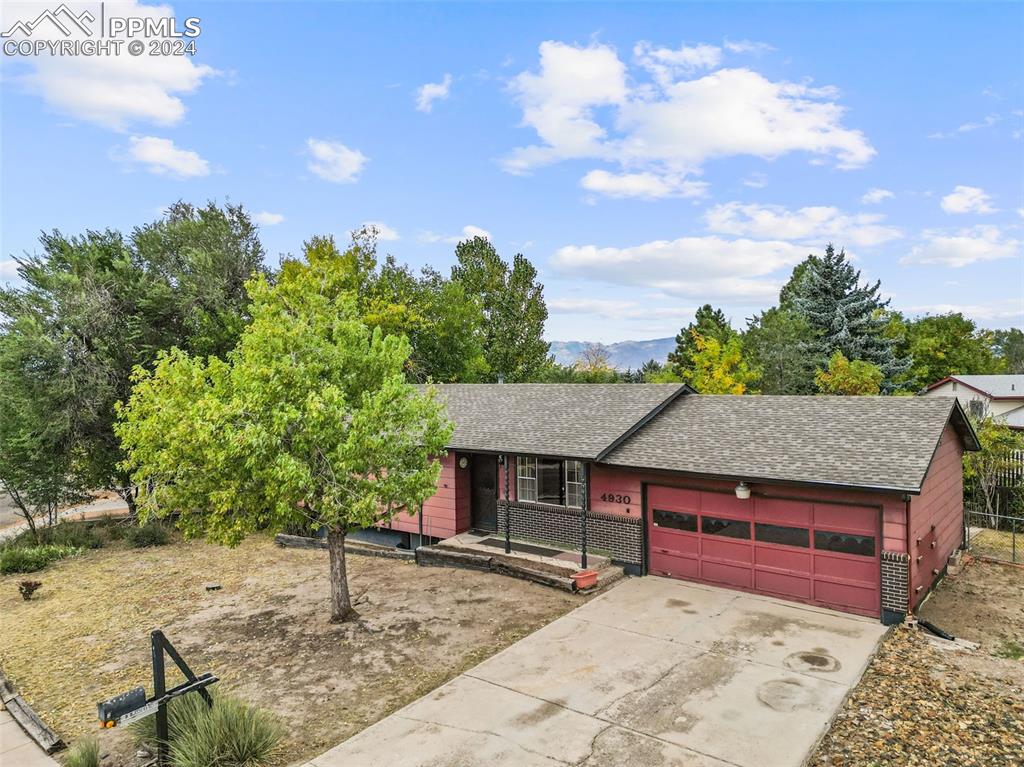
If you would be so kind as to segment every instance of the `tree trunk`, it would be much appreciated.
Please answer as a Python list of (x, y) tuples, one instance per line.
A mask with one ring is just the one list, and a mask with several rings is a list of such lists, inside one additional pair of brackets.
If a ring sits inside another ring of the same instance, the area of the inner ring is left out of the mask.
[(331, 622), (337, 623), (342, 622), (352, 617), (355, 613), (351, 603), (347, 579), (344, 545), (346, 537), (346, 530), (331, 528), (328, 533), (327, 539), (330, 563), (331, 605)]

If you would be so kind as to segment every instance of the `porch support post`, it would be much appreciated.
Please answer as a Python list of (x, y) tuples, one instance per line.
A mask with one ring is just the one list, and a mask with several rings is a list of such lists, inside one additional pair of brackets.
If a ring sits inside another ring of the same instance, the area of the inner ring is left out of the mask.
[(588, 514), (590, 502), (590, 462), (585, 462), (583, 468), (583, 494), (581, 514), (581, 567), (586, 570), (588, 566), (587, 553), (587, 538)]
[(511, 554), (511, 546), (510, 529), (511, 525), (510, 514), (510, 487), (509, 464), (509, 457), (507, 453), (502, 456), (502, 461), (504, 469), (504, 484), (505, 518), (505, 554)]
[(422, 546), (423, 532), (424, 527), (423, 524), (423, 504), (421, 503), (418, 516), (418, 539), (416, 549), (420, 548)]

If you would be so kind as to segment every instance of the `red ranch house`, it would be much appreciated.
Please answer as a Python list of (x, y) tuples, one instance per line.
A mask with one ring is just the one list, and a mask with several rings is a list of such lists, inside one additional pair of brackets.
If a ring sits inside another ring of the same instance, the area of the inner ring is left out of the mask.
[(400, 515), (390, 528), (439, 540), (473, 529), (503, 533), (510, 524), (510, 535), (579, 550), (585, 528), (587, 546), (607, 552), (629, 571), (705, 582), (896, 621), (915, 608), (944, 570), (948, 557), (962, 542), (962, 452), (980, 447), (968, 420), (954, 398), (749, 396), (699, 396), (682, 385), (461, 384), (435, 386), (456, 426), (435, 495), (424, 504), (421, 517)]

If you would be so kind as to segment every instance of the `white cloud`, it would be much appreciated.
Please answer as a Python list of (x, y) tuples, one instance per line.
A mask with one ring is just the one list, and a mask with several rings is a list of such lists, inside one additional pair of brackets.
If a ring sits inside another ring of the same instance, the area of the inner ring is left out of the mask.
[(360, 228), (373, 229), (376, 231), (376, 237), (378, 241), (396, 241), (400, 239), (398, 231), (381, 221), (367, 221), (362, 224)]
[(690, 47), (684, 46), (677, 49), (657, 48), (647, 41), (641, 41), (634, 46), (633, 53), (637, 64), (648, 71), (659, 84), (669, 87), (679, 76), (688, 75), (700, 70), (715, 68), (721, 63), (722, 51), (718, 46), (703, 44)]
[(805, 207), (792, 211), (777, 205), (744, 204), (736, 201), (715, 206), (705, 213), (705, 220), (710, 231), (734, 235), (771, 239), (812, 241), (822, 243), (828, 239), (840, 245), (874, 246), (900, 238), (903, 234), (898, 228), (882, 224), (884, 217), (876, 214), (847, 214), (834, 207), (822, 206)]
[(0, 260), (0, 280), (15, 280), (18, 276), (17, 272), (18, 264), (14, 259), (8, 259), (4, 260)]
[(657, 289), (670, 296), (690, 296), (703, 299), (732, 299), (769, 300), (776, 297), (782, 283), (765, 278), (778, 270), (795, 265), (808, 255), (807, 247), (780, 241), (731, 240), (715, 236), (702, 237), (686, 237), (671, 241), (659, 240), (625, 248), (569, 245), (559, 249), (551, 260), (552, 267), (567, 276), (600, 281), (619, 286), (626, 284)]
[(325, 180), (337, 183), (354, 183), (369, 159), (361, 152), (350, 148), (339, 142), (310, 138), (306, 142), (307, 149), (311, 157), (307, 165), (308, 169), (316, 175)]
[[(714, 46), (697, 46), (673, 50), (655, 48), (646, 42), (636, 45), (636, 65), (651, 72), (653, 83), (631, 75), (615, 49), (598, 43), (583, 47), (548, 40), (541, 44), (539, 71), (524, 71), (514, 78), (509, 89), (522, 109), (523, 124), (536, 132), (540, 142), (515, 149), (502, 163), (508, 172), (524, 173), (541, 166), (577, 158), (619, 165), (618, 183), (609, 171), (602, 177), (608, 192), (622, 197), (633, 187), (638, 197), (655, 197), (679, 193), (680, 180), (696, 174), (708, 159), (738, 155), (773, 158), (793, 152), (806, 152), (818, 158), (834, 157), (839, 168), (860, 167), (876, 153), (862, 132), (842, 126), (844, 108), (836, 103), (836, 89), (769, 79), (747, 68), (723, 68), (686, 79), (687, 73), (717, 67), (722, 51)], [(655, 186), (644, 173), (665, 178), (660, 194), (652, 194)], [(595, 179), (592, 171), (583, 178)]]
[(419, 111), (428, 113), (432, 111), (434, 102), (438, 100), (445, 100), (448, 98), (452, 81), (452, 76), (446, 73), (440, 83), (428, 83), (424, 84), (417, 89), (416, 108)]
[(493, 239), (490, 232), (474, 225), (466, 225), (462, 229), (460, 234), (454, 235), (445, 235), (427, 231), (420, 234), (419, 239), (424, 242), (432, 243), (441, 242), (450, 244), (454, 244), (477, 237), (482, 237), (489, 240)]
[(652, 307), (631, 301), (608, 299), (586, 298), (553, 298), (546, 303), (552, 314), (572, 314), (595, 315), (608, 319), (617, 320), (680, 319), (694, 316), (695, 307)]
[(894, 197), (894, 193), (888, 189), (878, 188), (870, 188), (861, 198), (862, 204), (877, 204)]
[(768, 178), (766, 174), (755, 171), (742, 180), (743, 185), (750, 188), (759, 189), (767, 187), (768, 183)]
[(737, 54), (750, 54), (759, 55), (776, 50), (774, 47), (767, 43), (747, 40), (731, 41), (724, 41), (723, 47), (729, 52)]
[(1007, 322), (1024, 318), (1024, 303), (1018, 298), (996, 300), (982, 304), (962, 304), (940, 303), (928, 305), (902, 307), (903, 312), (913, 315), (959, 313), (980, 322)]
[[(22, 82), (55, 110), (75, 118), (120, 131), (136, 123), (149, 123), (165, 126), (177, 124), (184, 118), (187, 109), (181, 97), (194, 93), (206, 79), (218, 73), (212, 67), (195, 63), (191, 56), (131, 56), (125, 43), (118, 55), (102, 56), (59, 56), (44, 52), (38, 56), (18, 57), (31, 69), (26, 75), (11, 78)], [(119, 1), (105, 3), (106, 17), (163, 18), (176, 15), (168, 5), (144, 5), (131, 0)], [(41, 7), (33, 3), (2, 3), (0, 7), (0, 23), (5, 31), (18, 19), (35, 18)], [(46, 24), (35, 28), (31, 40), (67, 40), (55, 26)], [(74, 30), (74, 39), (88, 39), (84, 34)]]
[(1005, 239), (998, 227), (981, 225), (953, 233), (949, 233), (938, 230), (925, 230), (922, 234), (924, 242), (914, 247), (909, 254), (900, 261), (904, 264), (934, 264), (957, 268), (979, 262), (1011, 258), (1020, 258), (1022, 254), (1020, 241), (1013, 239)]
[(665, 174), (661, 175), (649, 172), (616, 174), (603, 170), (592, 170), (581, 179), (580, 185), (589, 191), (600, 193), (612, 198), (635, 197), (646, 199), (656, 199), (666, 197), (704, 197), (708, 186), (706, 182), (687, 180), (682, 176)]
[(983, 214), (997, 212), (992, 206), (990, 196), (981, 188), (962, 185), (957, 185), (953, 192), (943, 197), (940, 203), (942, 209), (948, 213), (960, 214), (965, 213), (978, 213)]
[(285, 216), (281, 214), (265, 211), (264, 211), (253, 214), (252, 218), (255, 222), (261, 225), (268, 226), (276, 225), (281, 223), (285, 220)]
[(952, 131), (944, 133), (942, 132), (937, 132), (927, 135), (931, 139), (940, 139), (953, 138), (959, 135), (976, 131), (976, 130), (993, 127), (1000, 121), (1001, 117), (996, 114), (990, 114), (980, 121), (971, 121), (962, 124)]
[(143, 165), (149, 172), (159, 175), (170, 175), (182, 178), (204, 177), (210, 174), (209, 163), (194, 151), (177, 148), (171, 139), (148, 136), (131, 136), (125, 157), (130, 161)]

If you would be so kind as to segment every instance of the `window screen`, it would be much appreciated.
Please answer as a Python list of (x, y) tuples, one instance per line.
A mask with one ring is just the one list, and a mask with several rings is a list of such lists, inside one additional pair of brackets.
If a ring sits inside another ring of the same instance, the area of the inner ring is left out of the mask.
[(517, 498), (522, 501), (537, 502), (537, 459), (520, 456), (516, 458), (517, 474)]

